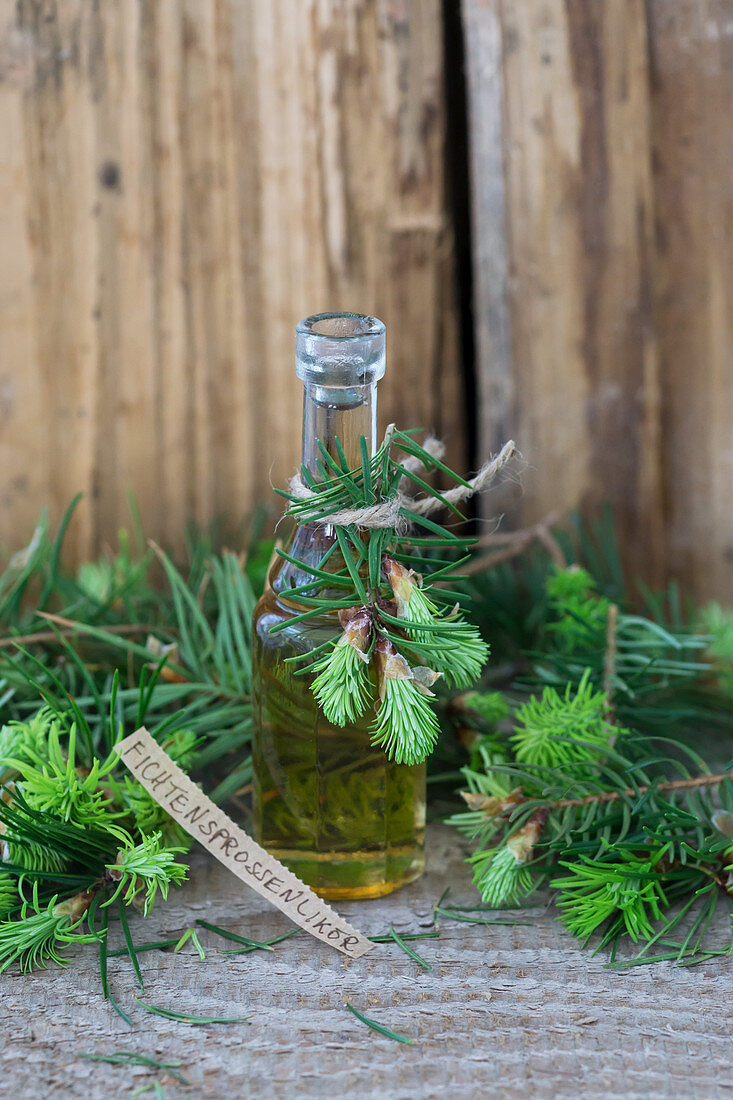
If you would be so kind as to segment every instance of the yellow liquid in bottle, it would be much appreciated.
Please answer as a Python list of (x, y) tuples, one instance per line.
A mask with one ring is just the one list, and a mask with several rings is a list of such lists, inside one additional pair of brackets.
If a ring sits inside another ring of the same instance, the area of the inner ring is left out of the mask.
[[(272, 635), (269, 629), (304, 609), (283, 597), (283, 570), (289, 571), (295, 584), (307, 582), (309, 576), (289, 566), (275, 565), (268, 588), (256, 607), (253, 632), (254, 774), (255, 833), (259, 842), (325, 899), (363, 898), (384, 895), (418, 877), (424, 869), (425, 765), (397, 765), (371, 744), (372, 707), (358, 722), (341, 728), (327, 722), (310, 689), (312, 674), (296, 675), (299, 664), (286, 664), (284, 659), (311, 650), (336, 634), (339, 628), (337, 617), (329, 615), (294, 624)], [(310, 534), (301, 528), (289, 553), (318, 562), (323, 550), (309, 543)]]

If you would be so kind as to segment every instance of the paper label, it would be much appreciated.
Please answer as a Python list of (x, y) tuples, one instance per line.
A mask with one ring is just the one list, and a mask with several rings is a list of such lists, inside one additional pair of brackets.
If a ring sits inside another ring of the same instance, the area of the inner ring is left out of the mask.
[(241, 880), (277, 907), (302, 929), (351, 958), (360, 958), (375, 945), (341, 918), (316, 894), (283, 865), (252, 839), (212, 802), (170, 758), (145, 728), (141, 728), (116, 745), (116, 751), (125, 765), (162, 808), (208, 851)]

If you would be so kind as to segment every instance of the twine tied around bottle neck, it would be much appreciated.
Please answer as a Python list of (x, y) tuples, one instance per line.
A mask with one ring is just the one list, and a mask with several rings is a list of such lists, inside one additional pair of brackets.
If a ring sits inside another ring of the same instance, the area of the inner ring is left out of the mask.
[[(416, 497), (407, 492), (404, 487), (410, 479), (408, 475), (403, 476), (395, 494), (378, 503), (360, 508), (345, 509), (318, 517), (318, 523), (343, 526), (355, 526), (362, 529), (393, 529), (403, 535), (410, 527), (409, 519), (400, 512), (405, 509), (421, 516), (427, 516), (448, 504), (457, 505), (488, 489), (500, 471), (519, 453), (513, 440), (509, 440), (501, 449), (499, 453), (485, 462), (473, 478), (442, 493), (440, 498), (429, 496)], [(320, 495), (308, 488), (299, 471), (289, 480), (289, 493), (299, 501), (316, 503)], [(440, 461), (445, 451), (444, 442), (430, 435), (421, 446), (432, 456)], [(423, 464), (417, 457), (409, 456), (400, 464), (411, 473), (423, 469)], [(386, 443), (391, 437), (394, 426), (390, 425), (385, 436)]]

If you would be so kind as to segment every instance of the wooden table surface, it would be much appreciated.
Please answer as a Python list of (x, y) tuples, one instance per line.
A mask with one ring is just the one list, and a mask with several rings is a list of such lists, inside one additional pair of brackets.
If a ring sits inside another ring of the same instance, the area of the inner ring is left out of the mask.
[[(551, 1100), (586, 1097), (662, 1100), (733, 1098), (730, 1027), (733, 1010), (730, 959), (679, 969), (666, 964), (621, 971), (604, 970), (605, 957), (592, 958), (558, 925), (552, 912), (536, 908), (511, 916), (532, 922), (527, 926), (496, 927), (441, 921), (440, 938), (415, 944), (433, 969), (426, 973), (395, 946), (379, 946), (363, 960), (350, 961), (301, 932), (267, 952), (225, 956), (228, 944), (210, 932), (200, 932), (208, 955), (202, 962), (188, 943), (179, 954), (151, 950), (140, 957), (148, 1002), (197, 1015), (251, 1015), (248, 1023), (201, 1027), (170, 1021), (147, 1012), (134, 999), (139, 993), (128, 958), (109, 959), (110, 985), (116, 999), (128, 1012), (134, 1025), (131, 1030), (101, 997), (96, 949), (75, 949), (69, 969), (22, 975), (14, 970), (0, 977), (5, 1028), (0, 1068), (3, 1096), (13, 1098), (83, 1095), (89, 1100), (123, 1096), (158, 1079), (167, 1097), (335, 1097), (389, 1100), (443, 1096)], [(132, 918), (133, 937), (140, 942), (179, 934), (196, 919), (205, 919), (256, 939), (270, 938), (288, 929), (287, 920), (208, 857), (195, 856), (189, 882), (146, 920)], [(476, 902), (455, 831), (435, 825), (429, 833), (429, 870), (419, 882), (384, 899), (335, 906), (365, 934), (432, 929), (434, 903), (450, 881), (453, 904)], [(147, 1070), (79, 1060), (80, 1052), (105, 1054), (130, 1050), (163, 1061), (179, 1060), (190, 1088)], [(345, 1010), (346, 1000), (382, 1024), (415, 1040), (408, 1047), (374, 1033)], [(119, 925), (110, 930), (110, 950), (118, 946)]]

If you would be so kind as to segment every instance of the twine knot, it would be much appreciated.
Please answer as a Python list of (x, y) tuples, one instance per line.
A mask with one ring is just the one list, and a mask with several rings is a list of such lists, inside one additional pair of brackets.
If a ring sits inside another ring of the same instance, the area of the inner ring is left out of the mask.
[[(343, 526), (355, 526), (361, 529), (394, 529), (399, 533), (406, 533), (410, 526), (408, 518), (401, 513), (403, 509), (425, 517), (449, 504), (457, 505), (488, 489), (500, 471), (519, 453), (514, 441), (510, 439), (502, 448), (498, 454), (485, 462), (473, 478), (442, 493), (439, 498), (427, 495), (416, 497), (407, 492), (403, 486), (410, 480), (409, 474), (423, 467), (423, 463), (412, 455), (401, 464), (408, 472), (402, 479), (394, 494), (380, 502), (359, 508), (347, 508), (319, 517), (320, 523)], [(319, 493), (307, 487), (299, 471), (289, 481), (289, 492), (297, 501), (318, 503)], [(428, 436), (423, 445), (423, 449), (436, 459), (442, 458), (445, 448), (441, 440)], [(390, 439), (393, 426), (389, 427), (385, 438)]]

